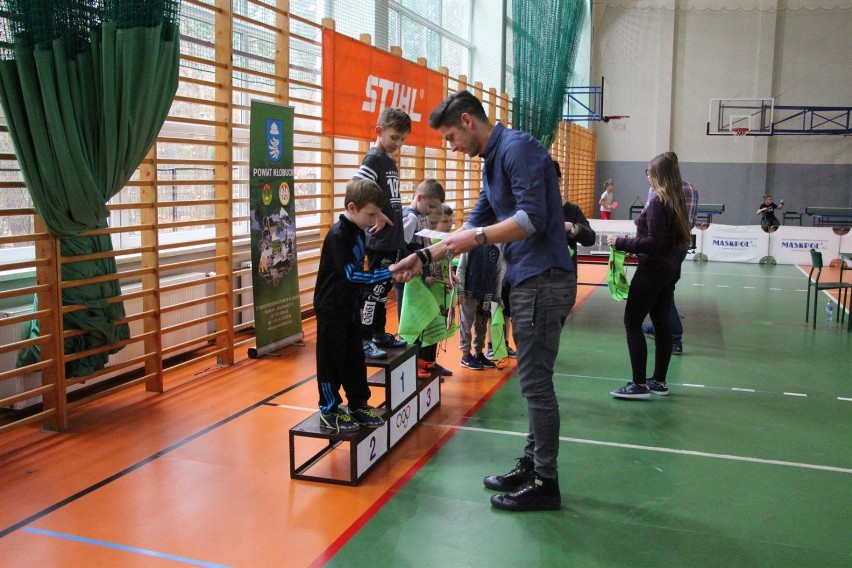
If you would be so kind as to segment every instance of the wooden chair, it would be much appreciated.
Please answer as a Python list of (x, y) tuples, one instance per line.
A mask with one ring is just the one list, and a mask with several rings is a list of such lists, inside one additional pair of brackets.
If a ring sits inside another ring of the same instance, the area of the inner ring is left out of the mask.
[[(811, 289), (813, 289), (813, 327), (816, 328), (816, 320), (818, 301), (818, 295), (820, 291), (838, 289), (838, 312), (836, 316), (838, 320), (845, 316), (844, 308), (847, 301), (850, 288), (852, 288), (852, 283), (844, 282), (820, 282), (821, 272), (823, 268), (823, 258), (821, 252), (811, 249), (810, 251), (812, 262), (812, 266), (808, 278), (808, 283), (806, 309), (806, 323), (808, 320), (811, 297)], [(814, 279), (814, 272), (816, 272), (816, 276)]]

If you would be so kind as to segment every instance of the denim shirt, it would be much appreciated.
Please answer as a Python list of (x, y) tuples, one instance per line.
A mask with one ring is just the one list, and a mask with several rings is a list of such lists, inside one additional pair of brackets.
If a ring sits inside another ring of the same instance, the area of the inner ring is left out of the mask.
[(555, 170), (550, 154), (529, 134), (508, 128), (497, 122), (483, 151), (483, 188), (465, 226), (466, 228), (484, 226), (512, 218), (527, 232), (527, 238), (504, 244), (503, 251), (507, 267), (505, 277), (511, 286), (516, 286), (529, 278), (554, 268), (574, 273), (574, 265), (565, 245), (565, 231), (562, 216), (562, 204)]

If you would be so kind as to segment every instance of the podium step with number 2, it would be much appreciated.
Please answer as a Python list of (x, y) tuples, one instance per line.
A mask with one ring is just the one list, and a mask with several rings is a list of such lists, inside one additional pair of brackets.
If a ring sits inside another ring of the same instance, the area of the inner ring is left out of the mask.
[(377, 367), (381, 370), (367, 379), (371, 386), (379, 386), (385, 389), (385, 400), (376, 411), (387, 421), (381, 427), (373, 429), (362, 427), (359, 431), (349, 434), (338, 434), (321, 430), (319, 412), (315, 413), (289, 430), (290, 452), (290, 478), (354, 486), (378, 463), (387, 456), (390, 450), (419, 424), (423, 417), (441, 404), (440, 378), (436, 376), (428, 379), (417, 379), (417, 345), (411, 345), (404, 348), (388, 350), (388, 358), (384, 360), (367, 360), (367, 367)]

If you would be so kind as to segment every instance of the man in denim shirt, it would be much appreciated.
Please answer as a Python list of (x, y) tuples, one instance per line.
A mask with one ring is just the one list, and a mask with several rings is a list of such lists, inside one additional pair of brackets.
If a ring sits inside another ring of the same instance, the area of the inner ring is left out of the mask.
[(502, 509), (519, 511), (560, 509), (561, 503), (557, 469), (560, 417), (553, 381), (553, 369), (558, 350), (562, 323), (574, 305), (576, 294), (576, 272), (566, 246), (560, 194), (552, 157), (531, 135), (489, 122), (480, 101), (468, 91), (461, 91), (444, 100), (431, 114), (429, 125), (439, 131), (452, 150), (483, 158), (483, 188), (476, 204), (462, 230), (421, 252), (426, 258), (411, 255), (390, 270), (417, 272), (424, 261), (458, 254), (489, 243), (503, 243), (507, 267), (505, 278), (511, 286), (513, 333), (517, 348), (518, 374), (522, 395), (527, 399), (530, 430), (523, 456), (509, 473), (485, 477), (484, 484), (490, 489), (509, 492), (491, 497), (492, 506)]

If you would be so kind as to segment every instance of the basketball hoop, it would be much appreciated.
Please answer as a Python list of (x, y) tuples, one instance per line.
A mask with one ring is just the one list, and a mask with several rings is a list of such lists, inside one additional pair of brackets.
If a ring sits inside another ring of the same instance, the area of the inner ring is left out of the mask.
[(741, 127), (734, 127), (736, 128), (731, 128), (731, 131), (734, 136), (743, 137), (749, 132), (749, 128)]

